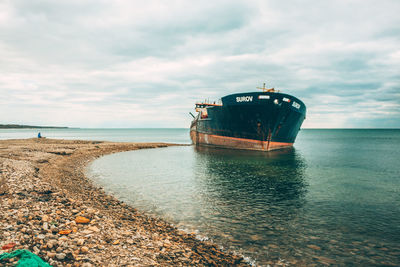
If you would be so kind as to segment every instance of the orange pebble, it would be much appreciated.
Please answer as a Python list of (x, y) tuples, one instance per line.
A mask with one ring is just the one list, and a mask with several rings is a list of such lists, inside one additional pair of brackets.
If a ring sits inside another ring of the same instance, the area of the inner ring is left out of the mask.
[(16, 244), (16, 243), (12, 242), (12, 243), (7, 244), (3, 246), (2, 245), (2, 250), (7, 250), (12, 248), (17, 245)]
[(90, 219), (80, 216), (77, 216), (75, 220), (76, 224), (77, 223), (85, 224), (90, 222)]
[(63, 230), (59, 231), (59, 234), (62, 235), (67, 235), (71, 233), (73, 231), (71, 230)]

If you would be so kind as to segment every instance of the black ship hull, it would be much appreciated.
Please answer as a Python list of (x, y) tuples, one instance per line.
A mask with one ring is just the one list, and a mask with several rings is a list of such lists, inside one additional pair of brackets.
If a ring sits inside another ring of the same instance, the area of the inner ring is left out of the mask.
[(198, 145), (212, 146), (241, 149), (268, 151), (292, 146), (300, 129), (301, 125), (305, 118), (306, 108), (303, 102), (296, 98), (290, 95), (274, 92), (247, 93), (235, 94), (222, 97), (222, 105), (204, 103), (196, 105), (199, 113), (192, 122), (190, 130), (190, 134), (193, 144)]

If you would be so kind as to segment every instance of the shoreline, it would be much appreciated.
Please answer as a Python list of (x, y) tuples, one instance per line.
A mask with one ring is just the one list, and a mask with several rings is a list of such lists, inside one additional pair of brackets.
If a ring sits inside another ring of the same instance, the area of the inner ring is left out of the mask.
[[(177, 266), (198, 265), (225, 266), (232, 265), (249, 266), (242, 257), (221, 250), (213, 243), (196, 239), (195, 234), (187, 234), (161, 219), (149, 216), (105, 193), (103, 189), (96, 186), (85, 174), (85, 168), (89, 162), (103, 155), (120, 152), (148, 148), (170, 147), (176, 144), (158, 143), (120, 143), (116, 142), (43, 139), (25, 139), (0, 140), (0, 249), (5, 245), (15, 243), (14, 247), (8, 250), (0, 250), (0, 254), (18, 249), (28, 249), (53, 266), (127, 266), (146, 265)], [(82, 223), (76, 218), (80, 216), (88, 219), (89, 223)], [(17, 260), (5, 262), (6, 266), (14, 265)]]

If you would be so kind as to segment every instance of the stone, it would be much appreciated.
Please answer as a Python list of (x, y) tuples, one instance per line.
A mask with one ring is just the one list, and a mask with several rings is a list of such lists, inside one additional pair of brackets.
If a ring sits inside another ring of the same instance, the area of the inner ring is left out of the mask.
[(47, 248), (52, 249), (54, 247), (54, 243), (51, 241), (50, 241), (46, 244)]
[(251, 235), (250, 238), (254, 241), (258, 241), (262, 239), (259, 235)]
[(43, 215), (41, 219), (43, 222), (48, 222), (49, 220), (49, 216), (47, 215)]
[(90, 219), (87, 218), (82, 216), (78, 216), (75, 218), (75, 222), (81, 224), (86, 224), (90, 222)]
[(33, 251), (35, 254), (39, 254), (40, 250), (37, 246), (35, 246), (33, 247)]
[(325, 265), (334, 265), (338, 263), (335, 260), (328, 258), (320, 256), (318, 257), (317, 257), (320, 262)]
[(89, 250), (89, 248), (85, 246), (82, 246), (80, 250), (82, 253), (87, 253)]
[(62, 235), (67, 235), (71, 233), (73, 231), (71, 230), (63, 230), (59, 231), (59, 234)]
[(66, 254), (64, 253), (57, 253), (56, 256), (57, 259), (60, 260), (64, 260), (66, 256)]
[(81, 234), (88, 235), (93, 233), (93, 231), (87, 229), (80, 232), (83, 233)]
[(42, 240), (46, 238), (46, 236), (42, 234), (40, 234), (36, 237), (41, 240)]
[(49, 252), (51, 251), (47, 252), (47, 256), (50, 258), (55, 258), (56, 254), (55, 252)]
[(87, 228), (89, 229), (88, 230), (95, 232), (99, 232), (100, 230), (95, 226), (91, 226)]
[(85, 211), (87, 211), (87, 213), (92, 214), (96, 213), (96, 210), (91, 208), (89, 208)]
[(322, 249), (318, 246), (314, 245), (307, 245), (307, 247), (315, 250), (320, 250)]

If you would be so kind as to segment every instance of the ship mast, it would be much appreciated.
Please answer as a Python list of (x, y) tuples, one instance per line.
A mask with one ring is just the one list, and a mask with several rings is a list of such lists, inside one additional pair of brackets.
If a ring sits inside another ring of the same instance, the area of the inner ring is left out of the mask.
[(275, 89), (273, 88), (268, 88), (270, 89), (266, 88), (266, 83), (263, 83), (263, 87), (257, 87), (255, 88), (263, 90), (263, 92), (275, 92)]

